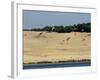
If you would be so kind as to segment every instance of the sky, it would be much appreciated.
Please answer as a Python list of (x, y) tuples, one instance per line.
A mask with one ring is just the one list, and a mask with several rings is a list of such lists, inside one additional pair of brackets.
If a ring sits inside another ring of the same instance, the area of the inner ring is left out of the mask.
[(91, 22), (91, 17), (90, 13), (82, 13), (68, 12), (61, 12), (47, 11), (41, 11), (27, 10), (23, 10), (23, 25), (24, 29), (40, 28), (42, 28), (46, 26), (62, 25), (66, 26), (64, 25), (71, 25), (75, 24), (84, 23)]

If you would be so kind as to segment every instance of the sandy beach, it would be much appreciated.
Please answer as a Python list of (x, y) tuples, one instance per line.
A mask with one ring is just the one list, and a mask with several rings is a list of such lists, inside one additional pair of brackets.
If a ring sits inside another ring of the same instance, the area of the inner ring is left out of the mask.
[(26, 63), (35, 63), (43, 61), (48, 61), (55, 62), (59, 61), (74, 60), (91, 59), (91, 34), (89, 33), (82, 32), (84, 33), (77, 32), (76, 34), (76, 36), (74, 32), (68, 33), (64, 33), (48, 32), (44, 32), (28, 31), (23, 31), (23, 35), (24, 39), (23, 46), (24, 54), (23, 52), (24, 57), (23, 60), (24, 58), (23, 62)]

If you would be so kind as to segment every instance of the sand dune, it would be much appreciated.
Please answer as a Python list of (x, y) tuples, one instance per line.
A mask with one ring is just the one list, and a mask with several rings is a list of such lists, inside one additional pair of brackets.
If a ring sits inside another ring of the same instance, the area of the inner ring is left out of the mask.
[(77, 60), (86, 59), (90, 59), (91, 57), (91, 46), (90, 43), (91, 45), (90, 37), (91, 39), (90, 33), (77, 33), (75, 37), (74, 32), (68, 33), (63, 33), (47, 32), (42, 32), (28, 31), (24, 31), (24, 63), (29, 63), (43, 61), (50, 61), (54, 62), (64, 60), (69, 60), (73, 59)]

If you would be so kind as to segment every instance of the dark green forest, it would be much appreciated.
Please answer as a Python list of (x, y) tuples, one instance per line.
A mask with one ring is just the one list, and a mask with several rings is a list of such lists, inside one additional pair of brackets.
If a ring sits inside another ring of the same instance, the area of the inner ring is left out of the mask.
[(24, 31), (42, 31), (53, 32), (64, 33), (77, 32), (91, 32), (91, 23), (84, 23), (80, 24), (68, 25), (65, 25), (67, 26), (61, 25), (57, 26), (59, 25), (50, 26), (46, 26), (42, 28), (36, 28), (28, 29), (24, 29)]

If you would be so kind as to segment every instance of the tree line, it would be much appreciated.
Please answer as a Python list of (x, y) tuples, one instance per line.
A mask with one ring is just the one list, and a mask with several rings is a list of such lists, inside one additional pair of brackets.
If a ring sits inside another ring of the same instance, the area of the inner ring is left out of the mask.
[(63, 33), (76, 32), (91, 32), (91, 23), (81, 23), (81, 24), (67, 25), (68, 26), (61, 25), (57, 26), (59, 25), (50, 26), (46, 26), (42, 28), (36, 28), (28, 29), (24, 29), (24, 31), (41, 31), (54, 32)]

